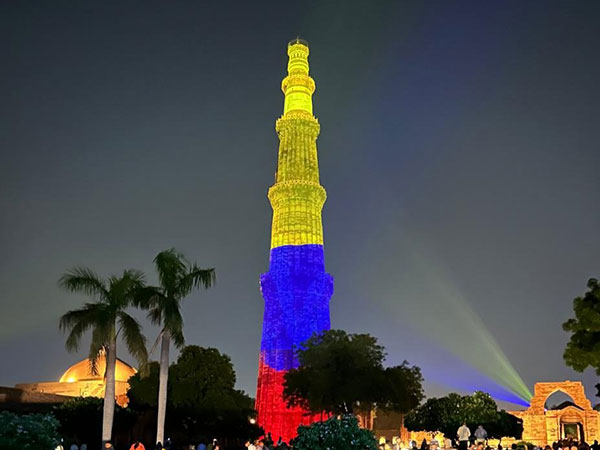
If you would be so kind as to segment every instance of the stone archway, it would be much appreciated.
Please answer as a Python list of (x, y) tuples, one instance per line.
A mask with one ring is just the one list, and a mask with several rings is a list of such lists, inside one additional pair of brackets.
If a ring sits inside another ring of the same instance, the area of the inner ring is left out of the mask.
[(560, 391), (571, 397), (577, 406), (584, 410), (592, 410), (591, 402), (587, 398), (584, 391), (584, 388), (581, 382), (563, 381), (565, 382), (544, 382), (536, 383), (534, 389), (534, 395), (530, 403), (530, 410), (538, 414), (543, 414), (545, 410), (545, 404), (547, 399), (553, 394)]
[[(578, 435), (584, 437), (588, 442), (600, 438), (600, 420), (599, 413), (592, 408), (591, 403), (585, 394), (584, 388), (581, 382), (563, 381), (565, 382), (544, 382), (536, 383), (532, 400), (529, 408), (523, 411), (514, 411), (510, 413), (523, 420), (523, 440), (539, 445), (545, 445), (550, 444), (564, 437), (565, 431), (565, 425), (577, 425), (579, 431)], [(563, 409), (546, 411), (545, 406), (546, 400), (553, 394), (560, 391), (571, 397), (574, 404)]]

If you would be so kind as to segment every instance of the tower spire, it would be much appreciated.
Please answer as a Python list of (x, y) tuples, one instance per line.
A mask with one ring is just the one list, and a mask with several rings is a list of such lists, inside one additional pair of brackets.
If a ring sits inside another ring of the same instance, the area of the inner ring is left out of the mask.
[(287, 69), (289, 74), (282, 80), (281, 88), (285, 96), (284, 107), (284, 115), (291, 111), (304, 111), (313, 115), (312, 96), (315, 90), (315, 82), (309, 75), (309, 65), (308, 61), (309, 51), (308, 43), (298, 37), (289, 43), (287, 51), (289, 57)]

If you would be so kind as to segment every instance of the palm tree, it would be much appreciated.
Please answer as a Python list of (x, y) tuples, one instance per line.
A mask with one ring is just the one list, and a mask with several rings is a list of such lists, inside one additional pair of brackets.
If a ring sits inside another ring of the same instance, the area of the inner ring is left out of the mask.
[(208, 288), (214, 284), (216, 279), (214, 269), (201, 269), (195, 264), (189, 263), (183, 256), (174, 249), (170, 249), (161, 252), (155, 257), (154, 261), (159, 280), (159, 287), (143, 287), (138, 293), (136, 300), (136, 305), (149, 310), (148, 317), (152, 323), (161, 327), (161, 331), (156, 342), (161, 339), (161, 345), (156, 442), (164, 442), (164, 431), (167, 395), (170, 341), (180, 350), (184, 345), (183, 326), (183, 320), (181, 312), (181, 301), (195, 288), (203, 287)]
[(87, 331), (91, 331), (91, 340), (89, 352), (92, 373), (97, 375), (97, 360), (103, 352), (106, 359), (104, 404), (103, 409), (102, 444), (111, 439), (115, 402), (115, 374), (117, 337), (121, 336), (131, 354), (143, 369), (147, 362), (147, 352), (145, 344), (145, 338), (142, 334), (140, 324), (124, 310), (133, 302), (133, 295), (144, 286), (143, 273), (132, 270), (125, 270), (121, 277), (112, 276), (105, 280), (88, 268), (76, 268), (62, 275), (59, 281), (60, 286), (70, 291), (84, 294), (94, 301), (85, 304), (81, 309), (69, 311), (60, 318), (59, 329), (69, 332), (65, 345), (68, 351), (77, 351), (82, 337)]

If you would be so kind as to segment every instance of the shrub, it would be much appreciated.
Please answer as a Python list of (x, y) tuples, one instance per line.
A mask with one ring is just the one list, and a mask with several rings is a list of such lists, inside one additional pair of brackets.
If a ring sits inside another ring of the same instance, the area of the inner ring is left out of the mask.
[(20, 416), (9, 412), (4, 411), (0, 413), (0, 450), (54, 450), (59, 441), (59, 435), (57, 431), (59, 424), (55, 417), (51, 414), (32, 414)]
[(292, 442), (294, 450), (377, 450), (377, 445), (376, 440), (371, 431), (362, 429), (358, 425), (357, 419), (351, 415), (347, 415), (340, 418), (333, 417), (323, 422), (317, 422), (307, 426), (302, 426), (298, 427), (298, 436)]

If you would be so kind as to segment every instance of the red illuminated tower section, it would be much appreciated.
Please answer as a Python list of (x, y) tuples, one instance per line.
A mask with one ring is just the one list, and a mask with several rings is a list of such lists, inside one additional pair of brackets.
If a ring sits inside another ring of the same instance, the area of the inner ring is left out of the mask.
[(327, 194), (320, 184), (316, 140), (320, 130), (319, 123), (313, 115), (312, 100), (315, 84), (309, 73), (308, 57), (310, 49), (305, 41), (297, 39), (288, 44), (288, 75), (282, 80), (282, 89), (285, 96), (284, 113), (276, 122), (276, 130), (280, 141), (275, 183), (267, 194), (273, 210), (269, 271), (261, 276), (260, 282), (264, 303), (264, 315), (259, 368), (256, 405), (259, 425), (276, 440), (280, 437), (287, 442), (296, 435), (298, 425), (312, 423), (316, 418), (299, 408), (287, 408), (282, 396), (284, 374), (298, 365), (293, 349), (316, 333), (330, 329), (329, 302), (333, 292), (333, 279), (325, 270), (321, 213)]

